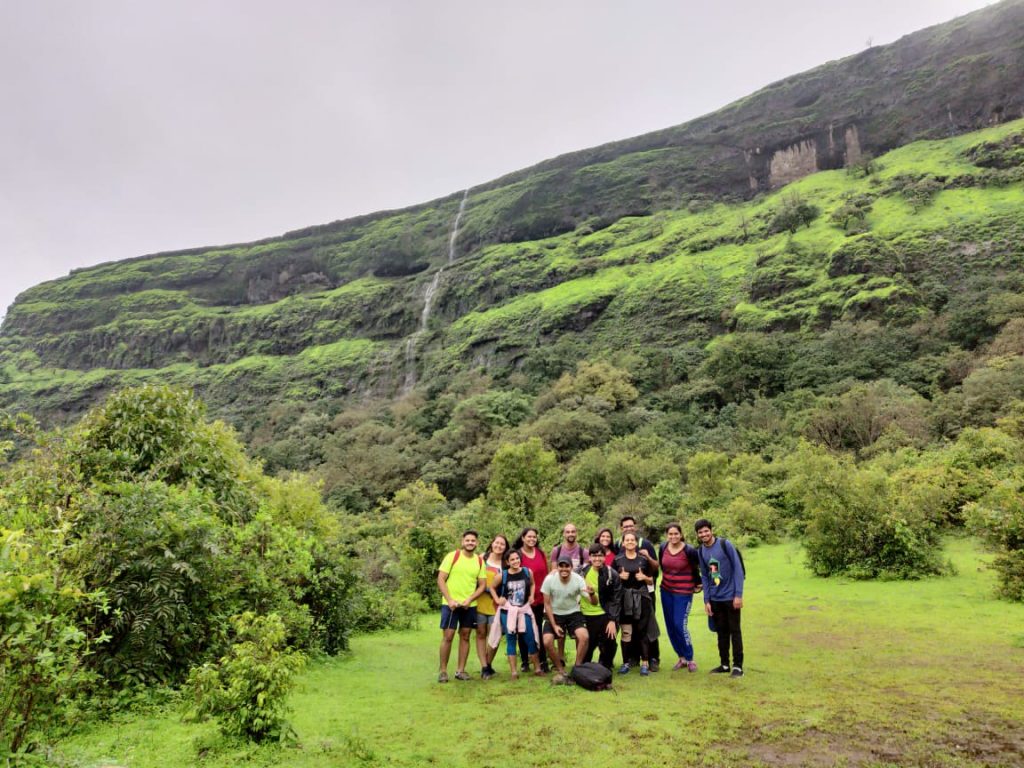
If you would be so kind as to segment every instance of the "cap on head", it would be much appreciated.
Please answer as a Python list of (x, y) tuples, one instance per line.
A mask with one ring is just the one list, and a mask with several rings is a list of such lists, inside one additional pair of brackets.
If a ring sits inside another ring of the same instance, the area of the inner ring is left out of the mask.
[(560, 555), (557, 560), (557, 565), (561, 566), (562, 565), (567, 565), (572, 566), (572, 562), (571, 558), (566, 555)]

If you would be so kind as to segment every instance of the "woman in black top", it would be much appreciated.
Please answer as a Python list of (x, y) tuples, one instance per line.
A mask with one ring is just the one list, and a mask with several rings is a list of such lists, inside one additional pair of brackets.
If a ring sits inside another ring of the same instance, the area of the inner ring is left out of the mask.
[(516, 662), (516, 639), (521, 637), (527, 647), (529, 659), (536, 675), (542, 675), (538, 653), (537, 633), (533, 623), (533, 615), (530, 605), (535, 593), (536, 587), (531, 572), (522, 565), (521, 557), (518, 551), (514, 550), (508, 554), (507, 562), (508, 568), (503, 570), (501, 579), (489, 589), (496, 606), (502, 632), (506, 638), (506, 649), (510, 670), (510, 677), (514, 680), (518, 678)]
[[(635, 533), (629, 532), (623, 535), (621, 553), (615, 558), (614, 567), (620, 577), (623, 589), (622, 595), (621, 620), (623, 627), (623, 663), (619, 670), (620, 675), (628, 673), (633, 665), (639, 661), (641, 675), (649, 675), (649, 624), (653, 620), (652, 599), (647, 586), (653, 582), (658, 570), (658, 563), (639, 547)], [(630, 640), (624, 639), (629, 634)]]

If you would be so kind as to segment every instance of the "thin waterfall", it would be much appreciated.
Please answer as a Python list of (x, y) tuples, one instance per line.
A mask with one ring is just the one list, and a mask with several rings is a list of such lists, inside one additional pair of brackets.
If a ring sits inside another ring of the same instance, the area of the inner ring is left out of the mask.
[(441, 277), (446, 267), (454, 263), (456, 254), (456, 244), (460, 226), (467, 202), (469, 189), (467, 188), (464, 192), (454, 221), (449, 239), (447, 263), (439, 268), (428, 285), (424, 295), (424, 301), (418, 330), (407, 339), (405, 346), (404, 362), (405, 370), (405, 376), (402, 388), (402, 395), (408, 394), (416, 384), (417, 378), (415, 362), (416, 347), (421, 337), (426, 333), (435, 295), (440, 284)]

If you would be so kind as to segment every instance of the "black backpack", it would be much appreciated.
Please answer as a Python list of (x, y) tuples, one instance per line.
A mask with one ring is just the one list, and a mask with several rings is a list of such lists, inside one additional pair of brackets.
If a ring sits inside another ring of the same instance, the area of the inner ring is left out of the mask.
[(588, 662), (575, 665), (571, 670), (569, 676), (577, 685), (587, 690), (594, 691), (609, 690), (612, 685), (612, 672), (596, 662)]

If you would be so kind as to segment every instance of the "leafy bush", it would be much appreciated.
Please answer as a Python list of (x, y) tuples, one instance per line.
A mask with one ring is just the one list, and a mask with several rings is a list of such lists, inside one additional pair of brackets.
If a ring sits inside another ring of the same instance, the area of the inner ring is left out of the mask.
[(89, 589), (103, 590), (111, 610), (86, 617), (90, 634), (110, 637), (91, 660), (107, 679), (119, 684), (133, 681), (146, 684), (181, 681), (190, 665), (200, 660), (211, 644), (217, 644), (230, 602), (229, 560), (223, 550), (229, 534), (209, 494), (196, 489), (182, 490), (157, 482), (133, 484), (121, 482), (81, 496), (75, 532), (83, 538), (65, 560), (80, 574)]
[(801, 226), (808, 226), (821, 215), (820, 207), (805, 202), (797, 194), (790, 194), (784, 199), (781, 207), (776, 211), (769, 224), (769, 232), (774, 234), (784, 232), (796, 233)]
[(285, 718), (288, 712), (287, 697), (293, 686), (293, 677), (304, 667), (305, 657), (286, 648), (286, 624), (275, 614), (260, 616), (248, 611), (232, 620), (237, 637), (229, 652), (214, 664), (209, 663), (193, 669), (189, 677), (188, 686), (193, 698), (193, 717), (214, 716), (225, 735), (259, 741), (284, 739), (292, 732)]
[(1000, 551), (993, 565), (1000, 580), (999, 594), (1005, 598), (1017, 601), (1024, 601), (1024, 494), (1021, 490), (1024, 472), (1016, 466), (1011, 475), (996, 484), (980, 499), (964, 506), (968, 527), (977, 532)]
[(64, 531), (51, 532), (45, 543), (34, 539), (24, 531), (0, 528), (0, 759), (22, 751), (32, 730), (46, 723), (74, 693), (94, 679), (82, 662), (94, 646), (76, 623), (76, 615), (85, 607), (99, 604), (101, 596), (84, 592), (46, 556), (46, 548), (63, 545)]
[(886, 578), (917, 579), (929, 575), (943, 573), (947, 567), (940, 559), (938, 529), (921, 510), (911, 505), (898, 505), (885, 472), (870, 468), (859, 469), (848, 460), (837, 458), (805, 448), (793, 463), (793, 471), (787, 484), (787, 491), (803, 508), (806, 520), (805, 547), (810, 569), (818, 576), (846, 575), (855, 578)]

